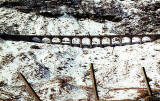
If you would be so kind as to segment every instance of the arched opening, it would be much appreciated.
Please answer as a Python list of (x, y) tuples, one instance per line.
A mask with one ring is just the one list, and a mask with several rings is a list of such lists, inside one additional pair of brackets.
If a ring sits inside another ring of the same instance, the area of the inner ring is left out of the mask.
[(141, 43), (141, 39), (138, 37), (133, 37), (132, 39), (132, 43), (135, 44), (140, 44)]
[(68, 38), (63, 38), (62, 41), (63, 44), (69, 44), (70, 43), (70, 39)]
[(75, 46), (79, 46), (80, 44), (80, 39), (78, 38), (73, 38), (72, 41), (72, 45)]
[(50, 39), (46, 37), (42, 39), (42, 42), (47, 43), (51, 43)]
[(92, 39), (92, 45), (96, 47), (100, 45), (100, 39), (95, 37), (95, 38)]
[(151, 40), (152, 42), (151, 37), (146, 36), (142, 38), (142, 42), (151, 42)]
[(104, 46), (109, 46), (110, 44), (110, 39), (108, 37), (104, 37), (102, 40), (103, 47)]
[(87, 49), (90, 45), (90, 39), (88, 38), (83, 38), (82, 41), (82, 46), (83, 44), (84, 48), (87, 47)]
[(37, 42), (41, 42), (40, 38), (36, 37), (34, 37), (33, 36), (32, 41)]
[(52, 41), (52, 43), (56, 43), (54, 44), (60, 43), (60, 39), (58, 38), (53, 38)]
[(127, 45), (130, 44), (130, 40), (132, 40), (128, 37), (123, 37), (122, 40), (123, 45)]
[(115, 38), (112, 38), (112, 44), (113, 46), (117, 46), (121, 44), (121, 38), (117, 37), (113, 37)]

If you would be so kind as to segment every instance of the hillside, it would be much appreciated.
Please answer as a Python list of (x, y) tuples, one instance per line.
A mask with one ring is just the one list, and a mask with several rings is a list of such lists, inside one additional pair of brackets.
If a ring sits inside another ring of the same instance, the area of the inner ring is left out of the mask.
[[(127, 99), (139, 101), (144, 101), (144, 98), (147, 94), (146, 85), (142, 74), (141, 67), (145, 67), (148, 76), (151, 81), (150, 82), (151, 87), (155, 96), (160, 97), (160, 40), (152, 42), (147, 42), (143, 44), (138, 44), (139, 38), (134, 38), (134, 45), (119, 46), (113, 47), (108, 46), (103, 48), (98, 47), (90, 48), (86, 47), (82, 48), (78, 47), (74, 47), (67, 45), (39, 43), (35, 43), (20, 41), (11, 41), (0, 39), (0, 100), (23, 101), (33, 101), (32, 95), (30, 96), (25, 87), (23, 81), (18, 78), (17, 72), (21, 72), (26, 78), (42, 101), (94, 101), (94, 97), (90, 75), (89, 67), (90, 63), (93, 63), (95, 71), (98, 93), (101, 100), (111, 101), (112, 100), (127, 100)], [(6, 0), (0, 2), (0, 33), (19, 35), (113, 35), (144, 34), (160, 34), (160, 0), (114, 0), (116, 1), (108, 0), (70, 0), (71, 3), (63, 2), (59, 0), (55, 8), (51, 7), (56, 4), (48, 0), (41, 1), (37, 0), (35, 5), (29, 0), (23, 1), (24, 0), (8, 1), (6, 4)], [(84, 38), (83, 43), (85, 44), (89, 44), (89, 40)], [(93, 40), (94, 44), (99, 44), (99, 40)], [(129, 39), (123, 39), (123, 42), (129, 43)], [(79, 40), (73, 40), (74, 43), (79, 44)], [(116, 39), (112, 42), (117, 43), (120, 41)], [(25, 12), (19, 8), (25, 8)], [(39, 6), (37, 10), (34, 5)], [(110, 40), (105, 40), (104, 43), (106, 43)], [(46, 4), (48, 8), (46, 10), (45, 6)], [(98, 13), (100, 17), (95, 16)], [(84, 17), (85, 13), (89, 15)], [(76, 9), (75, 5), (79, 5)], [(150, 41), (150, 39), (146, 39), (145, 40)], [(57, 0), (51, 0), (55, 2)], [(30, 8), (34, 8), (31, 11)], [(65, 39), (64, 42), (68, 42)], [(38, 48), (32, 48), (36, 46)]]

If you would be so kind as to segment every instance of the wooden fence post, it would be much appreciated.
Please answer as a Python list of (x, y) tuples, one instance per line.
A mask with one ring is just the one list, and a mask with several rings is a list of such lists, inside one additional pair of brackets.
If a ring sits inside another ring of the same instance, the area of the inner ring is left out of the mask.
[(42, 101), (40, 99), (33, 89), (25, 78), (21, 73), (18, 73), (18, 77), (20, 77), (20, 78), (24, 83), (28, 92), (34, 97), (35, 101)]
[(95, 76), (94, 72), (93, 63), (91, 63), (90, 66), (90, 72), (92, 83), (93, 89), (94, 91), (95, 101), (99, 101), (99, 98), (97, 88)]
[(142, 72), (144, 76), (145, 81), (147, 88), (149, 96), (152, 96), (152, 93), (149, 83), (145, 70), (145, 69), (146, 68), (142, 67)]

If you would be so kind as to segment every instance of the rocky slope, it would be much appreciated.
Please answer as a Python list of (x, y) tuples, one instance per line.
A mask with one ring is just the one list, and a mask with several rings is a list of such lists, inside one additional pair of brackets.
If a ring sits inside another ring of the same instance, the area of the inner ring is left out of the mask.
[[(65, 45), (57, 45), (23, 42), (24, 41), (17, 42), (4, 40), (0, 40), (0, 98), (4, 100), (23, 101), (32, 101), (33, 99), (26, 90), (24, 84), (17, 75), (17, 72), (21, 72), (31, 84), (34, 89), (42, 101), (93, 101), (94, 99), (93, 91), (91, 87), (92, 84), (89, 73), (89, 64), (94, 63), (95, 72), (97, 83), (99, 96), (101, 100), (123, 100), (127, 99), (143, 101), (147, 93), (146, 87), (141, 70), (141, 67), (145, 67), (148, 75), (151, 81), (150, 83), (155, 96), (159, 96), (160, 94), (160, 51), (160, 47), (159, 42), (146, 43), (141, 45), (138, 44), (134, 45), (90, 49), (73, 47)], [(160, 34), (160, 10), (159, 8), (160, 0), (92, 0), (86, 0), (82, 1), (78, 0), (67, 1), (55, 0), (37, 0), (33, 2), (32, 0), (11, 0), (1, 1), (0, 14), (0, 32), (9, 34), (44, 35), (83, 35), (126, 34)], [(84, 41), (85, 45), (89, 43), (86, 38)], [(93, 42), (97, 42), (95, 39)], [(128, 42), (130, 41), (126, 40), (124, 41)], [(32, 48), (36, 46), (38, 48)], [(135, 42), (137, 42), (136, 38)]]
[[(57, 26), (53, 28), (55, 29), (49, 28), (49, 30), (55, 30), (55, 33), (51, 33), (53, 34), (62, 33), (59, 31), (67, 29), (68, 31), (63, 32), (68, 32), (74, 34), (78, 33), (81, 34), (94, 34), (95, 31), (91, 32), (91, 30), (96, 29), (102, 30), (102, 32), (98, 30), (97, 34), (105, 34), (109, 33), (116, 34), (140, 34), (149, 33), (147, 34), (159, 33), (160, 19), (160, 1), (158, 0), (151, 0), (153, 1), (145, 0), (124, 0), (126, 1), (120, 0), (85, 0), (68, 0), (64, 1), (58, 0), (25, 0), (25, 2), (22, 0), (17, 1), (17, 0), (16, 1), (8, 2), (3, 2), (1, 3), (1, 7), (6, 7), (1, 9), (1, 26), (0, 30), (5, 31), (11, 30), (13, 33), (18, 34), (18, 33), (25, 34), (40, 34), (42, 33), (32, 32), (34, 30), (24, 32), (20, 32), (21, 26), (28, 28), (23, 28), (22, 30), (25, 30), (32, 29), (33, 25), (30, 25), (34, 23), (34, 26), (37, 27), (35, 23), (43, 23), (43, 26), (40, 27), (44, 29), (44, 30), (47, 29), (46, 25), (52, 24), (52, 26)], [(8, 11), (2, 11), (6, 8), (8, 8), (15, 9), (19, 12), (7, 10)], [(26, 12), (27, 14), (22, 13), (23, 15), (25, 17), (17, 16), (17, 15), (21, 14), (19, 11), (22, 11), (22, 12)], [(60, 19), (60, 18), (64, 16), (66, 17), (65, 21)], [(58, 26), (59, 24), (57, 23), (63, 23), (64, 21), (64, 26)], [(35, 12), (37, 15), (41, 15), (41, 17), (39, 17), (35, 16)], [(49, 22), (44, 19), (48, 19), (51, 21)], [(49, 31), (43, 33), (49, 34), (51, 34), (47, 32)], [(20, 18), (22, 21), (18, 22)], [(17, 17), (17, 21), (15, 17), (16, 15)], [(11, 28), (16, 28), (14, 29), (9, 29)], [(73, 31), (69, 32), (71, 29)], [(11, 17), (8, 19), (6, 18)], [(2, 21), (7, 20), (4, 22)]]

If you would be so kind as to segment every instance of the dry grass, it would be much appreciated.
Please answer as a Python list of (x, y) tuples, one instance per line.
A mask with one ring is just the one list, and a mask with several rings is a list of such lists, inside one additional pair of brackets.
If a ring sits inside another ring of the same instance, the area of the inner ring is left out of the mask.
[(147, 89), (138, 89), (139, 97), (136, 99), (145, 98), (147, 95), (148, 97), (148, 94)]
[(0, 63), (2, 65), (6, 65), (12, 62), (14, 62), (12, 61), (16, 58), (11, 54), (6, 54), (6, 55), (2, 57), (2, 59)]

